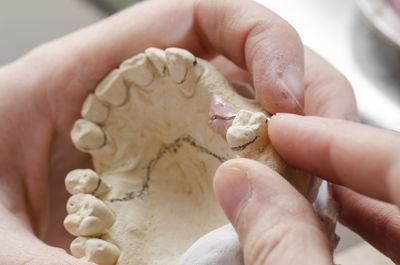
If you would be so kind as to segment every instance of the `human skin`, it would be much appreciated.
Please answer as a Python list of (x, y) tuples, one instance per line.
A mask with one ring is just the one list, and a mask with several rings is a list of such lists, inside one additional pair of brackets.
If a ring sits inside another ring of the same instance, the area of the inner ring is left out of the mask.
[[(76, 259), (65, 252), (72, 238), (67, 234), (62, 225), (68, 196), (64, 184), (65, 175), (72, 169), (91, 167), (90, 157), (75, 149), (70, 139), (69, 132), (80, 111), (84, 99), (109, 72), (125, 59), (143, 51), (150, 46), (164, 48), (173, 46), (187, 49), (197, 56), (211, 60), (229, 79), (249, 82), (254, 86), (257, 97), (265, 109), (271, 113), (284, 112), (357, 120), (357, 112), (353, 92), (346, 79), (316, 54), (304, 47), (296, 31), (278, 16), (267, 9), (251, 1), (237, 0), (162, 1), (143, 2), (92, 26), (40, 46), (22, 58), (0, 69), (0, 186), (0, 263), (12, 265), (90, 264)], [(308, 257), (317, 264), (332, 264), (331, 256), (325, 235), (310, 205), (303, 199), (275, 173), (258, 164), (251, 171), (263, 180), (274, 182), (273, 189), (263, 185), (271, 196), (279, 194), (274, 201), (283, 208), (274, 208), (274, 212), (268, 212), (269, 202), (265, 196), (245, 216), (244, 222), (252, 220), (252, 229), (242, 230), (237, 227), (244, 250), (246, 264), (269, 264), (270, 258), (282, 256), (282, 264), (290, 262), (289, 258), (296, 258), (297, 264), (306, 263)], [(295, 244), (262, 222), (268, 214), (283, 218), (292, 224), (307, 226), (307, 237), (301, 237), (302, 244)], [(223, 191), (230, 187), (220, 170), (216, 179), (216, 194), (221, 198)], [(272, 138), (279, 152), (286, 142)], [(271, 243), (281, 247), (264, 252)], [(243, 168), (254, 161), (242, 160)], [(227, 204), (221, 204), (232, 219)], [(285, 209), (296, 206), (288, 213)], [(339, 201), (345, 201), (345, 193)], [(257, 214), (265, 210), (266, 215)], [(296, 202), (292, 204), (291, 198), (295, 198)]]

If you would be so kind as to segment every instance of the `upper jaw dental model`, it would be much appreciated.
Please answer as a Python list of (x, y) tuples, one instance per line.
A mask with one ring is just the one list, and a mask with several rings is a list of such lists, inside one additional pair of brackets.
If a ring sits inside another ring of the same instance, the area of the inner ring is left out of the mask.
[(238, 156), (257, 160), (271, 167), (282, 175), (313, 203), (325, 225), (333, 247), (337, 242), (334, 232), (336, 219), (334, 203), (326, 185), (322, 195), (318, 194), (320, 183), (315, 177), (286, 165), (269, 143), (267, 128), (268, 115), (255, 100), (242, 97), (233, 90), (227, 81), (210, 63), (195, 57), (188, 51), (176, 48), (160, 49), (151, 48), (125, 61), (108, 75), (86, 99), (81, 110), (82, 119), (76, 121), (71, 132), (72, 141), (79, 150), (91, 153), (94, 169), (77, 169), (70, 172), (65, 179), (66, 187), (71, 196), (67, 203), (67, 215), (63, 223), (67, 231), (77, 237), (70, 245), (72, 256), (101, 265), (154, 265), (158, 264), (179, 265), (239, 265), (244, 263), (238, 237), (219, 206), (213, 191), (213, 173), (222, 162)]

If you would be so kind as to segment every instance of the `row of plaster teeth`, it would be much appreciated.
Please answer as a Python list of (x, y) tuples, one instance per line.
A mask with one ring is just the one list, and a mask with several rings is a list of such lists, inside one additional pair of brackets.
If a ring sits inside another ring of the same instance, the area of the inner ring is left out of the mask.
[[(177, 86), (184, 97), (192, 97), (195, 93), (195, 84), (202, 73), (202, 69), (193, 55), (185, 50), (174, 48), (163, 50), (155, 48), (149, 48), (143, 53), (137, 55), (123, 62), (118, 69), (113, 70), (96, 88), (94, 94), (90, 94), (84, 102), (81, 112), (83, 118), (76, 121), (71, 132), (71, 137), (75, 146), (82, 151), (89, 152), (104, 148), (110, 142), (104, 129), (112, 108), (118, 108), (130, 103), (130, 88), (133, 87), (149, 93), (155, 89), (154, 83), (157, 78), (170, 78)], [(104, 202), (96, 197), (106, 193), (111, 189), (94, 170), (86, 169), (79, 169), (70, 172), (67, 176), (65, 182), (68, 192), (72, 195), (67, 203), (67, 216), (64, 221), (64, 225), (67, 231), (77, 237), (71, 244), (71, 253), (76, 257), (103, 265), (112, 265), (116, 263), (120, 254), (119, 248), (111, 243), (96, 237), (106, 233), (116, 220), (113, 213)]]
[(81, 110), (82, 119), (76, 121), (71, 132), (71, 137), (76, 147), (82, 151), (87, 152), (100, 149), (108, 145), (107, 136), (103, 129), (108, 118), (112, 107), (120, 107), (128, 103), (130, 94), (129, 89), (134, 86), (146, 92), (151, 92), (156, 86), (152, 85), (157, 78), (169, 78), (173, 80), (184, 97), (193, 97), (195, 93), (195, 84), (200, 77), (203, 71), (201, 65), (197, 63), (197, 59), (189, 52), (185, 50), (177, 48), (169, 48), (165, 50), (154, 48), (150, 48), (143, 52), (123, 62), (118, 69), (113, 70), (96, 88), (94, 94), (90, 94), (86, 99)]
[(104, 202), (96, 197), (107, 193), (110, 189), (109, 185), (103, 181), (99, 175), (94, 171), (90, 169), (77, 169), (70, 172), (65, 179), (65, 184), (68, 192), (72, 195), (67, 202), (67, 215), (64, 221), (64, 226), (69, 233), (78, 237), (71, 243), (71, 253), (76, 257), (90, 262), (94, 262), (101, 265), (114, 265), (117, 261), (121, 252), (118, 247), (111, 243), (96, 237), (99, 237), (107, 232), (107, 230), (115, 223), (115, 217), (113, 212), (108, 208)]

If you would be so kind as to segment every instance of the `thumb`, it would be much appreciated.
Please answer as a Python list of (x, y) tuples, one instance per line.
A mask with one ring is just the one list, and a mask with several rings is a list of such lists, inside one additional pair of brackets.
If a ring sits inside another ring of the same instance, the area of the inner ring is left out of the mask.
[(245, 264), (250, 265), (283, 264), (333, 264), (332, 257), (326, 236), (317, 217), (308, 201), (299, 193), (283, 178), (273, 170), (253, 160), (245, 159), (236, 159), (226, 162), (217, 170), (214, 181), (214, 188), (219, 202), (238, 233), (243, 248)]

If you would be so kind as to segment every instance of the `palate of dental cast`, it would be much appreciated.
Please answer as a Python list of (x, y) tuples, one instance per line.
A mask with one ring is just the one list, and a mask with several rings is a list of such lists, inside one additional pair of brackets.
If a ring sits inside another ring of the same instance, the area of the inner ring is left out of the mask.
[[(71, 196), (67, 203), (67, 215), (64, 221), (65, 230), (78, 237), (71, 243), (71, 252), (75, 257), (102, 265), (131, 265), (144, 264), (193, 265), (195, 260), (202, 260), (201, 265), (242, 265), (240, 244), (234, 228), (225, 225), (229, 222), (218, 203), (213, 190), (213, 175), (218, 166), (224, 161), (238, 156), (255, 159), (273, 168), (289, 180), (298, 177), (298, 181), (292, 182), (305, 196), (309, 187), (309, 175), (299, 170), (291, 170), (273, 149), (268, 139), (267, 124), (268, 117), (256, 100), (244, 98), (236, 93), (227, 80), (209, 63), (182, 49), (170, 48), (163, 50), (156, 48), (148, 48), (143, 52), (125, 61), (116, 69), (111, 71), (85, 100), (81, 112), (82, 118), (76, 121), (71, 132), (71, 139), (78, 149), (91, 155), (94, 169), (75, 169), (66, 176), (65, 185)], [(232, 125), (222, 137), (210, 127), (216, 120), (228, 121), (232, 119)], [(216, 97), (220, 103), (214, 113), (209, 117), (210, 104)], [(225, 240), (216, 240), (221, 235)]]

